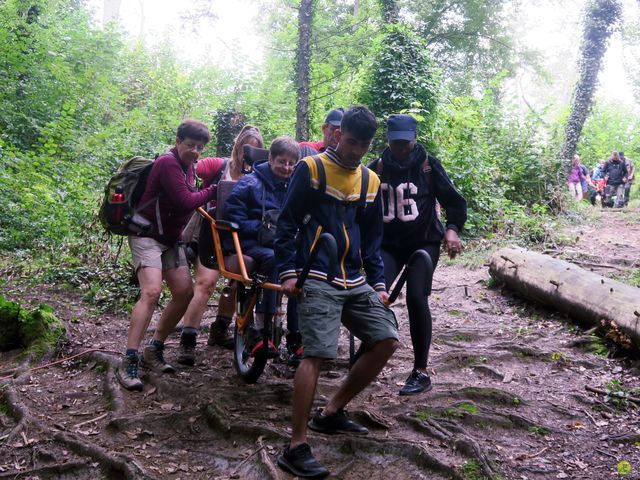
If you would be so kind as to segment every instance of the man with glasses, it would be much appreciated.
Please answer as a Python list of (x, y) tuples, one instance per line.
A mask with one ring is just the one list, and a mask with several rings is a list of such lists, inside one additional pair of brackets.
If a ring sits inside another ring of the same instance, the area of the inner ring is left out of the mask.
[[(169, 152), (157, 158), (149, 174), (145, 190), (138, 204), (142, 206), (139, 214), (155, 225), (151, 232), (131, 235), (128, 239), (140, 287), (140, 297), (131, 314), (125, 355), (115, 375), (123, 387), (129, 390), (141, 391), (143, 386), (138, 373), (139, 363), (159, 373), (173, 373), (175, 369), (163, 359), (164, 341), (173, 330), (184, 313), (193, 295), (192, 282), (183, 246), (179, 243), (182, 231), (195, 209), (215, 197), (216, 189), (215, 184), (196, 192), (194, 165), (204, 148), (211, 138), (207, 126), (199, 121), (186, 120), (178, 127), (175, 145)], [(163, 280), (167, 282), (171, 295), (171, 300), (163, 310), (152, 340), (144, 349), (142, 360), (138, 356), (138, 350), (150, 322), (161, 293)]]
[(304, 156), (314, 155), (315, 154), (324, 152), (327, 147), (336, 147), (338, 143), (334, 133), (340, 128), (344, 110), (341, 108), (331, 110), (328, 114), (322, 127), (323, 135), (323, 140), (316, 142), (300, 142), (299, 145), (303, 151)]

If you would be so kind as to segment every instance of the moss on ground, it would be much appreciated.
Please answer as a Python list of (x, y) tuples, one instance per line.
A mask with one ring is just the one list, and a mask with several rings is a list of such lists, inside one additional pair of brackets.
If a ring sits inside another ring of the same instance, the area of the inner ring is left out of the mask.
[(25, 310), (17, 303), (9, 301), (0, 295), (0, 350), (4, 351), (19, 348), (27, 348), (37, 354), (45, 352), (58, 343), (66, 331), (61, 321), (55, 316), (53, 308), (47, 305), (41, 305), (34, 310)]

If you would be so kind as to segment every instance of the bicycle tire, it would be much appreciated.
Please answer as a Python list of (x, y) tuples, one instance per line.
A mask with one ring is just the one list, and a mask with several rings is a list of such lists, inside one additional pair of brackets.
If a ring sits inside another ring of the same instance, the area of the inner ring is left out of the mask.
[(256, 383), (264, 370), (268, 359), (267, 356), (268, 342), (264, 342), (265, 348), (253, 355), (249, 355), (246, 348), (245, 336), (238, 329), (237, 324), (234, 327), (234, 349), (233, 362), (237, 375), (249, 384)]

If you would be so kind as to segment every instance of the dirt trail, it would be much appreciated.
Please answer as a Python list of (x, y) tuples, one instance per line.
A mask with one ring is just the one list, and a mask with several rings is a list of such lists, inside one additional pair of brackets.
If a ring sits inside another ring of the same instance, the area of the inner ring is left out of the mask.
[[(431, 303), (434, 316), (434, 340), (430, 361), (434, 390), (412, 398), (396, 395), (411, 367), (412, 354), (403, 297), (394, 305), (400, 324), (402, 347), (374, 384), (352, 402), (349, 410), (372, 430), (365, 438), (310, 436), (313, 451), (338, 477), (345, 480), (398, 478), (435, 479), (595, 479), (616, 478), (628, 461), (632, 472), (624, 478), (640, 478), (640, 405), (590, 392), (586, 388), (636, 390), (635, 397), (640, 397), (640, 362), (629, 359), (609, 359), (575, 345), (594, 345), (580, 329), (552, 311), (529, 304), (502, 289), (487, 288), (487, 268), (471, 270), (456, 264), (438, 266)], [(195, 368), (181, 368), (172, 376), (145, 375), (144, 393), (123, 392), (115, 383), (111, 356), (98, 354), (19, 377), (5, 392), (0, 408), (0, 443), (0, 478), (90, 478), (227, 479), (293, 478), (275, 468), (275, 458), (289, 434), (292, 385), (286, 366), (272, 365), (256, 385), (245, 385), (235, 376), (229, 351), (200, 345), (200, 361)], [(572, 246), (555, 249), (548, 253), (573, 259), (606, 274), (623, 275), (629, 268), (637, 268), (640, 257), (640, 212), (605, 212), (595, 227), (576, 229), (570, 234), (579, 238)], [(70, 343), (63, 352), (65, 356), (92, 347), (120, 351), (126, 335), (127, 316), (97, 315), (70, 294), (44, 285), (36, 298), (55, 307), (68, 326)], [(339, 359), (323, 371), (317, 394), (318, 405), (333, 392), (347, 371), (348, 342), (344, 335)], [(17, 359), (5, 353), (0, 358), (0, 370), (6, 373)], [(19, 283), (3, 294), (17, 298), (30, 295)], [(177, 334), (166, 354), (171, 362), (176, 354)], [(205, 324), (216, 314), (213, 307)]]

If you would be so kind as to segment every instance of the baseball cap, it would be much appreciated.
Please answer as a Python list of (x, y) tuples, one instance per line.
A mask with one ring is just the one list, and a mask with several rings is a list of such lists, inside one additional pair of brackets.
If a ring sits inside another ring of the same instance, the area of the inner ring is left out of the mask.
[(387, 137), (389, 141), (398, 140), (405, 140), (410, 141), (416, 139), (417, 135), (417, 121), (411, 115), (403, 114), (393, 114), (388, 117), (387, 122)]
[(328, 113), (324, 123), (326, 124), (330, 124), (334, 126), (339, 127), (341, 124), (342, 119), (344, 111), (343, 107), (337, 109), (333, 109)]

